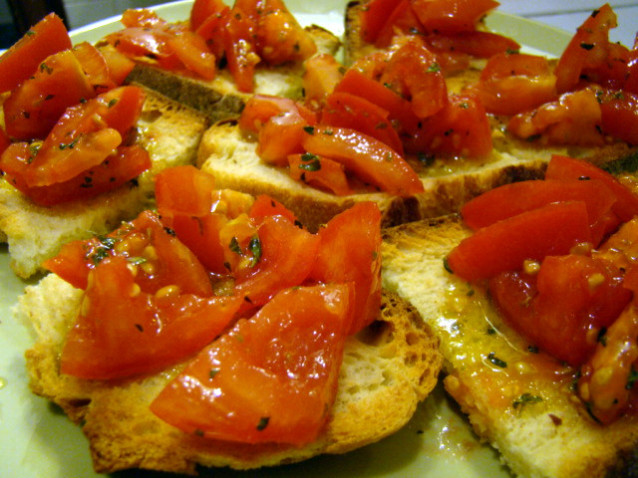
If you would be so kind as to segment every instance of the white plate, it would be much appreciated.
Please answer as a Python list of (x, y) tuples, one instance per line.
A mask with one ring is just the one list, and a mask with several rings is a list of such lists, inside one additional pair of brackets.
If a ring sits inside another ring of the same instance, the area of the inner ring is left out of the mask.
[[(26, 284), (15, 277), (9, 268), (9, 255), (6, 246), (0, 246), (0, 401), (0, 478), (80, 478), (101, 476), (93, 473), (87, 442), (79, 429), (54, 407), (29, 392), (23, 354), (32, 342), (28, 329), (13, 319), (11, 309)], [(473, 478), (506, 478), (510, 476), (499, 463), (497, 454), (490, 448), (479, 444), (461, 415), (438, 387), (434, 394), (424, 402), (408, 425), (396, 434), (380, 442), (342, 456), (319, 457), (299, 464), (252, 472), (214, 471), (214, 476), (261, 476), (284, 477), (346, 477), (359, 476), (392, 477), (418, 476), (426, 478), (458, 477)], [(568, 33), (511, 15), (496, 12), (486, 20), (491, 29), (515, 38), (529, 50), (558, 56), (570, 38)], [(342, 35), (345, 0), (330, 0), (321, 2), (304, 0), (288, 0), (287, 4), (302, 24), (316, 23)], [(114, 17), (72, 32), (74, 41), (96, 41), (108, 33), (121, 28), (118, 17)], [(187, 19), (192, 2), (186, 1), (165, 4), (155, 9), (161, 17), (169, 21)], [(115, 474), (120, 477), (156, 476), (159, 474), (136, 471)]]

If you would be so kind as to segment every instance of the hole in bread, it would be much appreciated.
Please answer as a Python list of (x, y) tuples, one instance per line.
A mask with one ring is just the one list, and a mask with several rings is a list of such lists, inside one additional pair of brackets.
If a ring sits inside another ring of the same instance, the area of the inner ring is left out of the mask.
[(361, 342), (368, 345), (377, 347), (390, 341), (390, 335), (393, 329), (392, 325), (388, 322), (380, 320), (376, 320), (360, 331), (357, 335), (357, 339)]

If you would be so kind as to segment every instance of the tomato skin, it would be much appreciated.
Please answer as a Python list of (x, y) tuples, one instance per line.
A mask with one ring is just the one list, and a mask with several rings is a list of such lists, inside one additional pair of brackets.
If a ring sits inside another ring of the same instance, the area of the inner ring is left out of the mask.
[(599, 146), (605, 144), (605, 139), (600, 130), (602, 119), (601, 108), (594, 91), (590, 89), (585, 89), (572, 92), (564, 93), (557, 100), (542, 105), (535, 110), (520, 113), (510, 118), (507, 125), (507, 130), (514, 135), (523, 139), (539, 137), (542, 143), (590, 146)]
[(87, 42), (81, 42), (73, 47), (72, 51), (78, 60), (91, 85), (96, 93), (100, 93), (113, 88), (117, 86), (113, 78), (110, 73), (106, 60), (100, 51), (94, 46)]
[(575, 34), (561, 56), (555, 70), (557, 91), (561, 93), (574, 89), (579, 83), (581, 74), (586, 67), (596, 67), (604, 63), (608, 55), (609, 40), (608, 35), (609, 29), (617, 26), (616, 16), (609, 4), (605, 4), (601, 8), (594, 11), (577, 30)]
[(263, 0), (265, 8), (260, 13), (257, 21), (256, 40), (259, 56), (270, 65), (278, 65), (290, 61), (302, 61), (313, 55), (318, 50), (313, 39), (299, 24), (296, 19), (288, 10), (282, 2), (274, 2), (270, 0)]
[(381, 300), (381, 233), (381, 214), (377, 205), (370, 202), (361, 202), (334, 217), (319, 233), (321, 243), (316, 261), (310, 277), (321, 282), (330, 283), (339, 283), (352, 282), (355, 288), (354, 319), (348, 330), (348, 334), (354, 334), (371, 323), (378, 317)]
[(513, 216), (476, 231), (473, 235), (463, 240), (450, 253), (447, 258), (447, 264), (456, 276), (469, 281), (474, 281), (493, 277), (503, 272), (521, 269), (525, 260), (541, 261), (545, 256), (567, 254), (574, 245), (592, 242), (586, 206), (583, 202), (569, 202), (552, 204)]
[(461, 214), (466, 225), (475, 230), (535, 208), (561, 201), (581, 201), (586, 204), (595, 248), (601, 240), (611, 229), (605, 227), (598, 231), (598, 225), (602, 221), (604, 226), (617, 226), (619, 221), (615, 221), (615, 225), (605, 223), (606, 218), (616, 200), (612, 190), (599, 180), (581, 181), (567, 181), (555, 179), (546, 179), (517, 182), (495, 188), (467, 202), (461, 209)]
[(382, 84), (392, 89), (401, 96), (409, 99), (414, 114), (419, 118), (425, 118), (434, 114), (444, 108), (448, 102), (447, 93), (447, 87), (442, 73), (433, 53), (429, 51), (417, 37), (411, 37), (402, 44), (392, 55), (385, 68), (380, 80)]
[(386, 48), (390, 46), (395, 35), (400, 34), (408, 34), (423, 33), (423, 27), (420, 23), (410, 4), (410, 0), (401, 0), (390, 13), (380, 18), (385, 19), (383, 24), (379, 29), (374, 40), (374, 44), (379, 48)]
[(303, 153), (303, 148), (302, 143), (308, 123), (298, 112), (291, 111), (271, 117), (260, 130), (258, 136), (257, 155), (265, 162), (279, 166), (288, 166), (288, 156), (294, 154)]
[(326, 102), (321, 114), (320, 124), (354, 129), (383, 142), (400, 154), (404, 154), (402, 142), (389, 119), (387, 111), (370, 101), (350, 93), (342, 92), (334, 92), (326, 98)]
[(288, 155), (289, 169), (290, 176), (297, 181), (321, 189), (327, 190), (338, 196), (344, 196), (352, 194), (353, 192), (349, 185), (345, 170), (343, 165), (326, 157), (322, 157), (308, 153), (303, 154)]
[(638, 212), (638, 197), (618, 181), (614, 176), (586, 161), (565, 156), (559, 155), (553, 155), (548, 165), (546, 172), (546, 179), (575, 180), (591, 179), (603, 182), (614, 194), (616, 201), (612, 206), (612, 210), (619, 218), (622, 222), (626, 222), (632, 219)]
[(253, 307), (265, 304), (280, 290), (302, 284), (309, 274), (319, 247), (319, 237), (300, 228), (284, 216), (271, 216), (264, 219), (258, 229), (258, 235), (261, 252), (256, 264), (246, 266), (233, 270), (236, 281), (235, 292), (246, 299), (247, 306)]
[[(157, 416), (188, 434), (195, 434), (208, 438), (247, 443), (263, 443), (270, 442), (302, 445), (314, 441), (326, 421), (336, 393), (338, 373), (341, 365), (345, 336), (344, 329), (349, 313), (349, 288), (343, 284), (290, 289), (280, 293), (250, 320), (240, 320), (233, 329), (200, 353), (192, 363), (158, 395), (149, 408)], [(308, 355), (316, 358), (307, 361)]]
[(178, 214), (185, 214), (193, 216), (203, 216), (211, 212), (213, 200), (211, 194), (214, 189), (215, 181), (213, 176), (190, 165), (171, 168), (160, 172), (155, 178), (155, 195), (159, 214), (163, 217)]
[(520, 45), (514, 40), (508, 37), (495, 33), (484, 31), (472, 30), (474, 31), (465, 31), (454, 34), (440, 35), (434, 35), (426, 40), (428, 44), (443, 50), (461, 52), (477, 58), (490, 58), (496, 55), (520, 50)]
[(135, 62), (109, 45), (110, 46), (101, 47), (99, 51), (102, 55), (107, 65), (109, 75), (113, 81), (117, 86), (122, 85), (128, 75), (133, 69), (135, 66)]
[(10, 150), (0, 160), (0, 168), (5, 168), (5, 178), (37, 205), (48, 207), (72, 201), (90, 198), (119, 187), (138, 176), (151, 167), (151, 161), (147, 151), (136, 145), (128, 147), (120, 147), (103, 162), (66, 181), (44, 186), (29, 187), (23, 180), (24, 171), (28, 169), (28, 163), (32, 153), (29, 143), (13, 143)]
[[(553, 356), (576, 367), (584, 363), (596, 347), (596, 337), (601, 329), (610, 326), (631, 299), (632, 293), (622, 286), (622, 274), (607, 262), (580, 255), (546, 256), (536, 277), (519, 272), (504, 272), (490, 280), (489, 290), (492, 297), (508, 322), (533, 343)], [(595, 277), (596, 285), (592, 285)]]
[(35, 74), (13, 90), (3, 104), (5, 118), (6, 130), (11, 137), (21, 140), (41, 139), (45, 137), (67, 108), (95, 96), (94, 90), (77, 59), (70, 49), (48, 57), (43, 60)]
[(34, 26), (19, 40), (0, 56), (0, 92), (12, 90), (35, 72), (41, 63), (46, 57), (71, 48), (72, 43), (62, 20), (55, 13), (50, 13), (41, 20)]
[(344, 67), (337, 61), (333, 55), (327, 53), (323, 53), (308, 58), (304, 63), (305, 70), (302, 78), (303, 82), (304, 94), (306, 103), (311, 105), (315, 104), (322, 105), (328, 95), (332, 93), (336, 85), (343, 79)]
[(416, 194), (423, 191), (423, 185), (418, 176), (405, 160), (393, 150), (383, 143), (349, 128), (325, 127), (315, 127), (311, 133), (307, 131), (303, 139), (303, 146), (306, 151), (319, 156), (325, 156), (342, 163), (346, 169), (354, 171), (357, 176), (366, 181), (393, 195), (406, 196)]
[(346, 71), (341, 82), (337, 84), (334, 91), (350, 93), (368, 99), (374, 99), (374, 103), (380, 107), (388, 111), (391, 120), (396, 120), (404, 127), (410, 130), (415, 128), (419, 121), (412, 109), (410, 103), (388, 88), (381, 83), (370, 78), (356, 69), (351, 68)]
[(117, 256), (103, 260), (90, 274), (91, 278), (85, 297), (85, 303), (77, 323), (68, 333), (61, 356), (60, 372), (84, 379), (108, 380), (155, 372), (194, 354), (216, 337), (230, 322), (241, 303), (239, 297), (205, 298), (190, 294), (174, 295), (157, 295), (139, 291), (125, 258)]
[(210, 51), (204, 39), (195, 33), (186, 31), (168, 39), (168, 45), (175, 53), (177, 57), (184, 65), (187, 69), (196, 73), (204, 79), (210, 81), (215, 78), (217, 71), (215, 55)]
[(195, 0), (191, 8), (190, 17), (190, 27), (192, 31), (196, 31), (210, 16), (221, 13), (226, 7), (222, 0)]
[(638, 145), (638, 93), (633, 93), (626, 91), (618, 91), (604, 90), (597, 93), (601, 109), (601, 125), (604, 132), (614, 137), (631, 144)]
[(361, 33), (364, 40), (369, 43), (375, 43), (378, 37), (380, 31), (386, 21), (391, 15), (401, 0), (372, 0), (367, 4), (365, 9), (362, 11), (360, 19), (361, 23)]
[(226, 14), (222, 37), (223, 48), (225, 52), (228, 68), (232, 75), (239, 90), (243, 92), (252, 92), (254, 85), (253, 81), (255, 66), (259, 63), (260, 59), (253, 41), (253, 37), (256, 26), (254, 22), (239, 8), (235, 6)]
[(489, 11), (497, 6), (498, 2), (490, 0), (411, 0), (412, 7), (426, 31), (432, 32), (455, 33), (474, 30), (479, 19)]
[(404, 140), (406, 151), (415, 154), (421, 153), (438, 154), (446, 156), (480, 157), (489, 154), (492, 149), (492, 141), (491, 130), (485, 110), (479, 99), (472, 95), (450, 95), (447, 105), (439, 112), (421, 121), (417, 129), (407, 132), (412, 136)]

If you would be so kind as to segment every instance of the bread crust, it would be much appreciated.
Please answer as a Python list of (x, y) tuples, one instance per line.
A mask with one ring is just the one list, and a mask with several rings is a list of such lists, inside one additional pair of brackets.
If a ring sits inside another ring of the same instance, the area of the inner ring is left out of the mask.
[(110, 472), (130, 468), (142, 468), (194, 474), (197, 466), (245, 469), (296, 462), (322, 453), (339, 454), (379, 440), (402, 427), (412, 416), (418, 403), (428, 395), (437, 382), (442, 360), (438, 350), (438, 341), (411, 306), (394, 294), (384, 293), (379, 318), (373, 325), (347, 340), (336, 400), (327, 426), (316, 442), (301, 448), (273, 444), (247, 445), (211, 440), (185, 434), (162, 421), (150, 412), (148, 405), (173, 376), (182, 368), (183, 364), (149, 377), (115, 382), (87, 381), (59, 374), (59, 356), (66, 332), (73, 322), (82, 299), (82, 291), (74, 289), (55, 275), (48, 275), (37, 285), (28, 287), (16, 309), (17, 317), (30, 323), (36, 334), (36, 344), (25, 353), (32, 391), (58, 404), (73, 421), (79, 424), (88, 439), (96, 472)]
[[(382, 253), (384, 268), (382, 272), (383, 285), (413, 303), (441, 340), (441, 351), (444, 356), (445, 388), (460, 405), (478, 436), (500, 451), (502, 460), (516, 476), (531, 477), (574, 478), (620, 476), (636, 464), (635, 455), (638, 444), (638, 415), (628, 415), (608, 426), (602, 426), (591, 418), (580, 400), (573, 393), (570, 379), (575, 371), (554, 364), (558, 373), (550, 379), (542, 373), (531, 373), (525, 364), (540, 365), (538, 354), (529, 351), (524, 339), (508, 327), (493, 309), (482, 289), (465, 283), (445, 270), (443, 260), (452, 248), (471, 233), (456, 215), (402, 225), (384, 231)], [(507, 369), (492, 366), (485, 358), (490, 351), (507, 363)]]

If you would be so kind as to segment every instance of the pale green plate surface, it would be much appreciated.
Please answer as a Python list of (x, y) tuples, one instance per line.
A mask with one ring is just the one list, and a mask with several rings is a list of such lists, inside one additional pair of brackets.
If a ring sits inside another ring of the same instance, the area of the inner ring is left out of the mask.
[[(9, 269), (9, 256), (6, 246), (0, 247), (0, 478), (81, 478), (98, 476), (92, 470), (87, 443), (80, 430), (44, 400), (31, 394), (28, 388), (23, 355), (32, 340), (26, 327), (12, 319), (11, 309), (26, 284), (15, 277)], [(331, 477), (397, 477), (418, 476), (426, 478), (508, 478), (508, 473), (500, 466), (497, 455), (491, 448), (479, 445), (462, 417), (440, 390), (440, 388), (422, 405), (413, 419), (403, 430), (381, 442), (342, 456), (318, 458), (296, 465), (245, 473), (215, 470), (214, 476)], [(558, 56), (570, 38), (566, 33), (540, 24), (497, 12), (488, 18), (488, 24), (494, 30), (513, 37), (530, 49)], [(288, 0), (287, 4), (303, 24), (317, 23), (340, 35), (343, 31), (343, 0), (316, 1)], [(74, 32), (74, 41), (94, 41), (121, 27), (117, 19), (109, 19)], [(157, 11), (165, 20), (173, 21), (187, 19), (191, 2), (176, 2), (158, 7)], [(120, 477), (164, 476), (160, 474), (135, 471), (115, 474)]]

